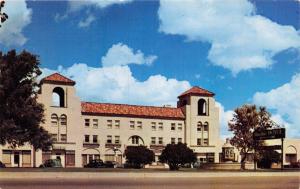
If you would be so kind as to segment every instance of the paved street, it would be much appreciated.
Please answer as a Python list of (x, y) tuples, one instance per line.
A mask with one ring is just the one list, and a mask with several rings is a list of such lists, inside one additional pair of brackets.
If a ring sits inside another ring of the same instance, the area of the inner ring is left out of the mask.
[(0, 188), (3, 189), (58, 189), (77, 189), (81, 188), (88, 189), (97, 189), (101, 188), (105, 189), (109, 188), (136, 189), (140, 188), (145, 189), (205, 189), (222, 189), (226, 188), (235, 189), (285, 189), (300, 189), (299, 181), (299, 177), (295, 176), (275, 177), (262, 177), (250, 176), (248, 177), (227, 177), (219, 178), (221, 177), (193, 178), (175, 178), (166, 177), (162, 178), (156, 177), (151, 178), (135, 177), (99, 178), (62, 178), (22, 179), (21, 178), (15, 179), (0, 179)]

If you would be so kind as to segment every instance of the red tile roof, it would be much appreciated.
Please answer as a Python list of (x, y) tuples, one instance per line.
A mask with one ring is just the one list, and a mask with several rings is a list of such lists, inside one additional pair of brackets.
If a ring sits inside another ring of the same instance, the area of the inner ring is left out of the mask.
[(41, 80), (41, 83), (47, 83), (60, 84), (71, 85), (75, 85), (75, 81), (72, 80), (58, 73), (53, 73), (55, 74), (52, 74), (46, 77)]
[(195, 86), (190, 89), (186, 91), (180, 95), (179, 94), (178, 98), (189, 95), (203, 96), (207, 96), (211, 97), (215, 95), (215, 94), (205, 89), (201, 88), (197, 86)]
[(100, 103), (86, 102), (82, 102), (81, 105), (82, 110), (82, 114), (89, 115), (101, 115), (114, 116), (135, 117), (146, 118), (167, 119), (175, 119), (182, 120), (186, 118), (180, 108), (161, 107), (147, 106), (130, 105), (124, 104), (118, 104)]

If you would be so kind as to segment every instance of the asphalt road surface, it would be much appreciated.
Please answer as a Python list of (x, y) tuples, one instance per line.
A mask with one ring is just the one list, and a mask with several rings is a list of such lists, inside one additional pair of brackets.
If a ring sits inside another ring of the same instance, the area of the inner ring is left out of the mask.
[(274, 189), (300, 189), (300, 182), (299, 177), (290, 177), (286, 176), (276, 177), (259, 177), (240, 177), (208, 178), (96, 178), (91, 179), (87, 178), (81, 179), (80, 178), (76, 179), (61, 178), (41, 179), (38, 180), (34, 179), (0, 179), (0, 189), (103, 189), (142, 189), (211, 189)]

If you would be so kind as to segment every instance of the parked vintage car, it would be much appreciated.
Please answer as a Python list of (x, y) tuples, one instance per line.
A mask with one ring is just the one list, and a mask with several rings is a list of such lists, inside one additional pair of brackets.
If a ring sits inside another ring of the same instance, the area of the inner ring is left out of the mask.
[(0, 168), (5, 168), (6, 167), (5, 164), (0, 161)]
[(124, 168), (128, 168), (139, 169), (143, 168), (145, 166), (142, 164), (136, 164), (127, 162), (124, 164)]
[(38, 167), (43, 168), (49, 168), (47, 167), (51, 168), (49, 167), (56, 168), (62, 168), (61, 160), (57, 159), (49, 159), (45, 161), (45, 162)]
[(83, 167), (87, 168), (105, 168), (106, 167), (103, 161), (104, 160), (98, 159), (94, 159), (96, 160), (91, 160), (88, 164)]
[(105, 163), (104, 163), (106, 168), (113, 168), (117, 166), (117, 163), (114, 161), (105, 161)]
[(292, 162), (289, 167), (292, 168), (300, 168), (300, 161), (299, 160), (296, 162)]

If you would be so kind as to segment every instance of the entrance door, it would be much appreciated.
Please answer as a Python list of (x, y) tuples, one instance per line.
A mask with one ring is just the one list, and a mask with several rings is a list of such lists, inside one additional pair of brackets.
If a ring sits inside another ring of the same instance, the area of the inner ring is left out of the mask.
[(20, 153), (18, 152), (14, 152), (14, 167), (20, 167)]

